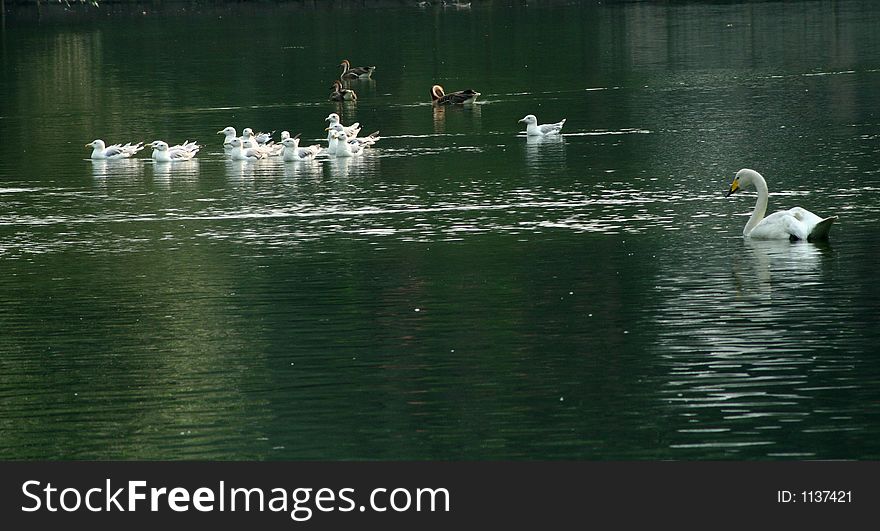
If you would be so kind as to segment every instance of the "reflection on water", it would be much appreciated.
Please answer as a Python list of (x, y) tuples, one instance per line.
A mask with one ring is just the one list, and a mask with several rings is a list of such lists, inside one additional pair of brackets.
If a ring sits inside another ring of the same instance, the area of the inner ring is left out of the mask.
[(773, 282), (798, 282), (802, 287), (821, 282), (822, 259), (832, 259), (832, 245), (826, 241), (813, 243), (805, 242), (792, 243), (788, 241), (744, 239), (748, 253), (736, 260), (742, 263), (742, 267), (736, 267), (732, 272), (740, 293), (744, 296), (757, 294), (773, 296)]
[[(832, 432), (858, 429), (850, 422), (852, 411), (818, 406), (823, 397), (838, 394), (858, 395), (867, 391), (861, 372), (863, 364), (848, 345), (861, 344), (860, 331), (843, 323), (860, 320), (859, 311), (844, 300), (829, 300), (828, 293), (836, 282), (832, 273), (835, 254), (829, 244), (722, 240), (722, 244), (737, 248), (728, 269), (703, 263), (697, 276), (681, 270), (655, 289), (660, 297), (657, 352), (661, 353), (668, 373), (664, 400), (668, 414), (679, 425), (669, 447), (681, 451), (681, 457), (700, 455), (737, 456), (753, 454), (749, 447), (763, 447), (761, 455), (807, 458), (818, 457)], [(778, 435), (790, 432), (801, 439), (796, 443)]]
[(173, 181), (193, 181), (198, 179), (199, 175), (200, 162), (197, 158), (188, 161), (170, 162), (154, 162), (152, 165), (152, 172), (155, 182), (169, 184)]
[(113, 179), (138, 178), (144, 175), (144, 161), (137, 158), (125, 158), (127, 159), (107, 160), (88, 160), (91, 165), (92, 174), (96, 181), (105, 183)]
[[(5, 29), (0, 137), (59, 141), (0, 144), (0, 458), (504, 459), (880, 458), (880, 378), (876, 244), (880, 123), (874, 118), (880, 71), (868, 65), (879, 52), (874, 24), (880, 5), (856, 0), (843, 3), (755, 3), (745, 18), (737, 5), (618, 4), (570, 7), (476, 4), (466, 15), (443, 9), (310, 10), (229, 17), (154, 16)], [(742, 218), (722, 195), (735, 171), (745, 165), (777, 176), (773, 188), (807, 198), (816, 211), (841, 215), (829, 244), (743, 241)], [(383, 138), (359, 157), (299, 161), (231, 161), (216, 131), (232, 123), (267, 131), (288, 129), (325, 146), (325, 117), (333, 111)], [(159, 164), (144, 155), (122, 161), (90, 161), (81, 145), (97, 137), (123, 139), (192, 138), (205, 146), (191, 163)], [(353, 81), (357, 104), (327, 102), (327, 82), (339, 76), (340, 49), (380, 59), (373, 81)], [(479, 88), (485, 96), (477, 105), (437, 107), (427, 97), (434, 82)], [(560, 137), (525, 138), (518, 118), (529, 113), (569, 118)], [(260, 48), (275, 54), (270, 69), (246, 47), (217, 54), (217, 34), (239, 43), (261, 34)], [(339, 27), (393, 27), (378, 39)], [(533, 44), (552, 34), (562, 55)], [(167, 42), (188, 41), (185, 57)]]
[(565, 139), (560, 135), (553, 135), (551, 136), (526, 136), (525, 141), (526, 163), (527, 167), (534, 172), (536, 176), (540, 176), (544, 170), (552, 171), (556, 168), (566, 167), (565, 150)]

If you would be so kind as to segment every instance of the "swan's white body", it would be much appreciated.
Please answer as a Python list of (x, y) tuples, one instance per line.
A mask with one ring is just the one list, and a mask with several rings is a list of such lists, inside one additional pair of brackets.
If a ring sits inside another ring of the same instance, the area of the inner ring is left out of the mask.
[(760, 173), (749, 169), (742, 169), (736, 175), (726, 195), (728, 196), (740, 189), (750, 185), (756, 188), (758, 196), (755, 208), (743, 230), (743, 237), (766, 240), (777, 240), (781, 239), (810, 241), (827, 239), (833, 222), (837, 219), (837, 216), (823, 218), (801, 207), (795, 207), (788, 210), (779, 211), (765, 217), (768, 204), (769, 191), (766, 181)]
[(97, 139), (92, 142), (84, 145), (93, 149), (90, 158), (98, 160), (110, 160), (128, 158), (135, 154), (143, 148), (142, 143), (133, 144), (129, 143), (123, 144), (114, 144), (107, 147), (102, 139)]
[(519, 120), (519, 122), (525, 122), (527, 126), (526, 132), (527, 136), (540, 136), (555, 135), (560, 133), (566, 120), (565, 118), (559, 122), (551, 124), (538, 125), (537, 118), (533, 115), (530, 114)]

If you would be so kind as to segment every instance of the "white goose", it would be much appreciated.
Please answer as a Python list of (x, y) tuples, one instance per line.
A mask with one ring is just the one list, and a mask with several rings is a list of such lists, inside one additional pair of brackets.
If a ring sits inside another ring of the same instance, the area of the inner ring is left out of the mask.
[(559, 134), (562, 129), (566, 119), (563, 119), (559, 122), (551, 124), (538, 125), (537, 119), (534, 115), (530, 114), (519, 120), (519, 122), (525, 122), (527, 126), (526, 132), (527, 136), (543, 136)]
[(157, 162), (168, 162), (187, 161), (193, 159), (201, 147), (195, 142), (186, 141), (182, 144), (170, 146), (165, 142), (157, 139), (148, 145), (153, 148), (151, 158)]
[(135, 144), (128, 143), (124, 144), (113, 144), (107, 147), (102, 139), (97, 139), (92, 142), (84, 145), (93, 149), (90, 158), (98, 160), (111, 160), (128, 158), (144, 148), (142, 141)]
[(743, 237), (766, 240), (785, 239), (792, 241), (802, 240), (811, 241), (827, 239), (832, 225), (838, 216), (832, 216), (824, 219), (815, 214), (800, 207), (780, 211), (764, 217), (767, 209), (769, 192), (766, 181), (760, 173), (750, 169), (741, 169), (735, 176), (725, 197), (729, 196), (739, 190), (750, 185), (756, 188), (758, 196), (755, 208), (743, 230)]

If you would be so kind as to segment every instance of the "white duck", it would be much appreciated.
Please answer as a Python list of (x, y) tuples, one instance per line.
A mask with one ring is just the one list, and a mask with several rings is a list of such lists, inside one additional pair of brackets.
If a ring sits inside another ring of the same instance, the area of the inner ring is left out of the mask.
[(195, 142), (186, 141), (182, 144), (170, 146), (165, 142), (157, 139), (148, 145), (153, 148), (152, 157), (156, 162), (168, 162), (187, 161), (193, 159), (201, 147)]
[(792, 241), (802, 240), (811, 241), (827, 239), (832, 225), (838, 216), (832, 216), (824, 219), (813, 213), (799, 207), (774, 213), (764, 218), (767, 209), (769, 192), (766, 181), (760, 173), (750, 169), (741, 169), (735, 176), (725, 197), (729, 196), (737, 191), (750, 185), (756, 188), (758, 196), (755, 208), (743, 230), (743, 237), (766, 240), (785, 239)]
[(519, 122), (525, 122), (527, 126), (526, 132), (527, 136), (545, 136), (559, 134), (562, 129), (566, 119), (563, 119), (559, 122), (551, 124), (538, 125), (537, 118), (533, 115), (530, 114), (519, 120)]
[(247, 148), (243, 147), (243, 141), (239, 138), (233, 138), (230, 144), (232, 148), (230, 155), (233, 160), (243, 160), (256, 161), (267, 157), (268, 155), (261, 151), (253, 148)]
[(112, 160), (119, 159), (128, 158), (144, 148), (142, 141), (135, 144), (128, 143), (124, 144), (113, 144), (107, 147), (102, 139), (97, 139), (92, 142), (84, 145), (87, 147), (91, 147), (93, 150), (90, 157), (91, 159), (102, 160), (108, 159)]

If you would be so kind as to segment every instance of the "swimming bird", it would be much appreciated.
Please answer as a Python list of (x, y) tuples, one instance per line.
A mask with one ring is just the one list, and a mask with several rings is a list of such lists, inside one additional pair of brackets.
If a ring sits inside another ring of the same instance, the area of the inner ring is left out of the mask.
[(119, 159), (128, 158), (144, 148), (142, 141), (135, 144), (128, 143), (124, 144), (113, 144), (107, 147), (102, 139), (97, 139), (92, 142), (84, 145), (87, 147), (91, 147), (93, 150), (90, 157), (92, 159), (108, 159), (112, 160)]
[(224, 142), (224, 146), (227, 147), (231, 145), (231, 140), (238, 137), (237, 132), (235, 128), (229, 126), (217, 132), (217, 134), (225, 134)]
[(336, 140), (337, 144), (335, 151), (335, 155), (338, 157), (350, 157), (360, 155), (363, 151), (363, 147), (357, 143), (351, 143), (346, 133), (337, 131), (331, 131), (332, 137)]
[(339, 79), (344, 80), (364, 79), (371, 78), (371, 76), (376, 67), (375, 66), (363, 67), (351, 67), (350, 62), (345, 58), (340, 64), (343, 69)]
[(261, 151), (252, 147), (244, 147), (242, 140), (239, 138), (233, 138), (230, 144), (232, 148), (230, 155), (233, 160), (245, 160), (256, 161), (267, 157), (268, 155)]
[(474, 103), (481, 93), (471, 89), (462, 90), (446, 94), (442, 86), (438, 84), (432, 86), (431, 93), (433, 104), (443, 105), (452, 104), (467, 104)]
[[(380, 138), (379, 131), (376, 131), (365, 137), (358, 137), (348, 138), (348, 143), (352, 143), (364, 148), (371, 146), (377, 142)], [(339, 133), (345, 133), (344, 127), (341, 124), (337, 123), (327, 129), (330, 131), (335, 131)]]
[(329, 98), (330, 101), (357, 101), (357, 96), (354, 90), (344, 88), (342, 83), (338, 80), (335, 80)]
[(272, 142), (262, 145), (258, 144), (252, 139), (242, 140), (242, 149), (244, 150), (253, 149), (261, 153), (267, 157), (273, 157), (280, 156), (284, 149), (283, 145)]
[(154, 149), (151, 156), (156, 162), (168, 162), (187, 161), (192, 159), (202, 147), (195, 142), (184, 141), (184, 143), (173, 146), (169, 146), (166, 142), (159, 140), (155, 140), (148, 145)]
[(268, 133), (262, 132), (255, 134), (255, 140), (258, 145), (266, 145), (273, 142), (272, 137), (275, 131), (273, 131)]
[[(343, 125), (345, 133), (351, 138), (357, 137), (361, 129), (360, 125), (357, 121), (356, 123), (346, 126)], [(327, 129), (329, 131), (337, 124), (341, 124), (340, 118), (337, 113), (330, 113), (325, 120), (326, 121), (330, 122), (330, 123)], [(330, 140), (330, 134), (328, 131), (328, 141)]]
[(799, 207), (777, 212), (765, 217), (769, 195), (767, 183), (763, 176), (756, 171), (749, 169), (741, 169), (736, 174), (725, 197), (728, 197), (737, 191), (748, 186), (754, 186), (758, 194), (755, 208), (743, 230), (743, 237), (758, 239), (788, 239), (792, 241), (803, 240), (810, 241), (823, 240), (828, 238), (831, 226), (838, 217), (832, 216), (824, 219), (813, 213)]
[(320, 152), (321, 148), (318, 144), (305, 147), (299, 147), (299, 134), (294, 137), (288, 137), (281, 142), (284, 147), (282, 157), (284, 161), (305, 161), (314, 159), (316, 155)]
[(567, 119), (563, 119), (558, 123), (538, 125), (537, 118), (533, 115), (530, 114), (519, 120), (519, 122), (525, 122), (527, 126), (526, 132), (527, 136), (543, 136), (559, 134), (566, 120)]

